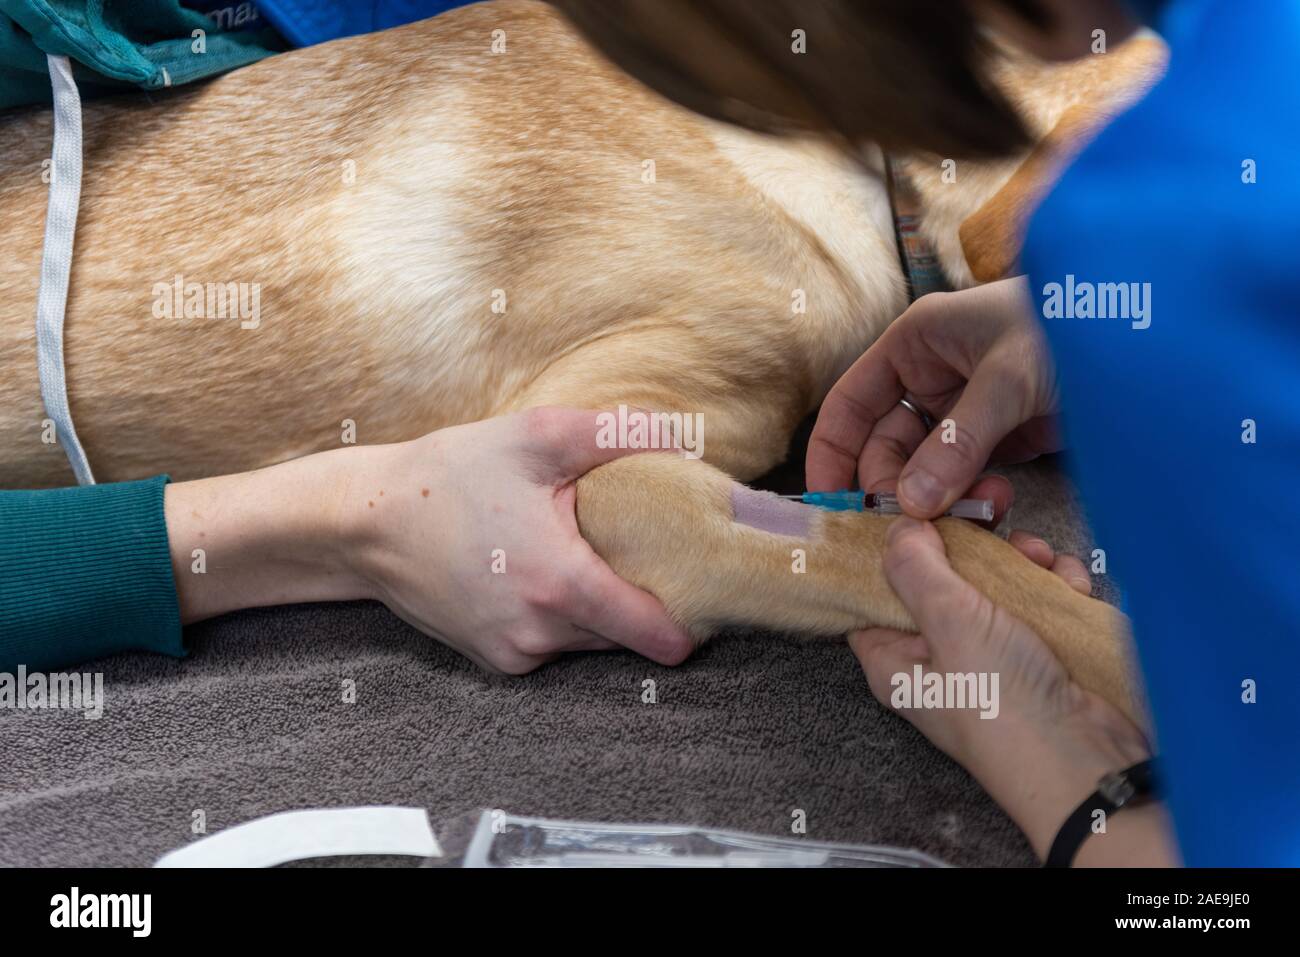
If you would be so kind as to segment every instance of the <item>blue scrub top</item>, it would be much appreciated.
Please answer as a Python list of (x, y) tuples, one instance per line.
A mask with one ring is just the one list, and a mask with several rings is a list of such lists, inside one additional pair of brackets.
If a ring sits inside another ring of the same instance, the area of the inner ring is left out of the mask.
[[(1188, 865), (1300, 865), (1300, 349), (1300, 4), (1287, 0), (1168, 0), (1154, 24), (1172, 48), (1169, 73), (1149, 96), (1106, 129), (1079, 158), (1035, 216), (1023, 258), (1060, 374), (1065, 433), (1075, 474), (1110, 574), (1124, 589), (1156, 724), (1157, 744), (1180, 848)], [(1119, 289), (1086, 302), (1098, 283), (1138, 284), (1126, 319)]]
[[(468, 4), (471, 0), (355, 0), (257, 0), (256, 7), (292, 45), (301, 47), (324, 42), (342, 37), (381, 30), (441, 14), (447, 10)], [(205, 3), (215, 3), (215, 0), (201, 0)]]

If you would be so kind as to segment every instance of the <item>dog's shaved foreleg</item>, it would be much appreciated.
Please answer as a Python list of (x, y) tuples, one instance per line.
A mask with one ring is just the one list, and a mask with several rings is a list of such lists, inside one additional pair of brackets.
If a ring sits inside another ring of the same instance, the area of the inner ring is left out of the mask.
[[(791, 503), (743, 487), (712, 466), (673, 455), (648, 453), (624, 458), (592, 471), (578, 482), (577, 511), (581, 533), (618, 574), (659, 597), (673, 617), (701, 640), (723, 625), (735, 624), (829, 637), (873, 625), (915, 630), (913, 621), (885, 579), (882, 564), (886, 531), (891, 519), (860, 513), (835, 513)], [(954, 569), (994, 602), (1027, 623), (1041, 635), (1080, 685), (1099, 695), (1145, 727), (1146, 721), (1127, 651), (1125, 618), (1112, 606), (1079, 594), (1053, 573), (1033, 564), (1004, 540), (965, 521), (945, 518), (937, 523)]]

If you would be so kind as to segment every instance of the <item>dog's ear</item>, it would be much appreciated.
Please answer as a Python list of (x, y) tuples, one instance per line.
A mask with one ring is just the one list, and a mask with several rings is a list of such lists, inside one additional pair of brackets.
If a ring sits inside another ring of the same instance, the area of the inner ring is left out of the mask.
[(1163, 74), (1168, 59), (1165, 44), (1155, 37), (1142, 37), (1127, 42), (1103, 58), (1083, 64), (1076, 81), (1087, 91), (1083, 101), (1069, 108), (997, 193), (962, 223), (958, 233), (962, 249), (973, 277), (980, 282), (994, 281), (1014, 273), (1030, 216), (1061, 174), (1064, 167), (1116, 113), (1144, 94)]
[(975, 280), (982, 283), (994, 281), (1012, 275), (1016, 267), (1029, 219), (1043, 197), (1055, 183), (1064, 165), (1081, 150), (1091, 132), (1099, 128), (1105, 118), (1095, 109), (1081, 104), (1067, 110), (1057, 124), (1035, 147), (1002, 188), (960, 226), (958, 235), (965, 258)]

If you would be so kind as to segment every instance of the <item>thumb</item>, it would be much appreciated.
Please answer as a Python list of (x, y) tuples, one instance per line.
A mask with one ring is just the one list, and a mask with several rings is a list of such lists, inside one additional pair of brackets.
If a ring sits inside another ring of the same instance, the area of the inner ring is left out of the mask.
[(978, 372), (967, 384), (959, 400), (939, 426), (929, 434), (909, 460), (900, 475), (897, 493), (906, 512), (916, 517), (931, 518), (939, 516), (970, 488), (985, 468), (998, 444), (1021, 424), (1018, 403), (1010, 399), (1000, 376)]
[(685, 630), (674, 622), (659, 600), (647, 592), (623, 580), (588, 547), (589, 558), (573, 601), (572, 619), (574, 623), (619, 645), (664, 665), (676, 665), (685, 660), (694, 649), (695, 643)]
[(990, 615), (993, 607), (976, 589), (957, 574), (949, 563), (942, 538), (932, 524), (904, 516), (895, 520), (888, 531), (884, 567), (887, 580), (911, 615), (935, 654), (940, 654), (947, 643), (972, 633), (980, 633), (980, 618)]

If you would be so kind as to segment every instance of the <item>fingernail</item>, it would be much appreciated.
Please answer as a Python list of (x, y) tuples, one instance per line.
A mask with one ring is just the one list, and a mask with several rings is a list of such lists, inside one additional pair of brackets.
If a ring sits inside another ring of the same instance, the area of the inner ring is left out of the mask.
[(900, 479), (899, 490), (900, 494), (919, 510), (929, 513), (937, 510), (943, 502), (944, 489), (934, 476), (922, 469), (915, 469), (904, 474)]

